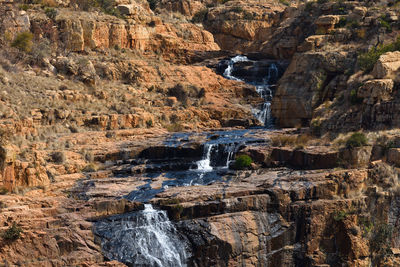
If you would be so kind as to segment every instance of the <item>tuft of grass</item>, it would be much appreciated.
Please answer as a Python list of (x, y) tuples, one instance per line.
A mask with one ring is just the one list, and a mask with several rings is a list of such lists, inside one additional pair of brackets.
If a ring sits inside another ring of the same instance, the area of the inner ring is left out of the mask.
[(349, 148), (359, 147), (366, 146), (368, 143), (367, 139), (364, 133), (358, 132), (356, 132), (349, 137), (346, 142), (346, 147)]
[(312, 138), (310, 135), (306, 134), (302, 134), (300, 135), (280, 135), (272, 137), (271, 140), (272, 146), (277, 146), (275, 147), (284, 146), (301, 146), (303, 147), (307, 145), (307, 144)]
[(33, 38), (33, 34), (27, 31), (28, 32), (22, 32), (18, 34), (17, 35), (14, 40), (11, 44), (11, 46), (16, 48), (24, 52), (30, 52), (32, 49), (33, 41), (32, 43)]

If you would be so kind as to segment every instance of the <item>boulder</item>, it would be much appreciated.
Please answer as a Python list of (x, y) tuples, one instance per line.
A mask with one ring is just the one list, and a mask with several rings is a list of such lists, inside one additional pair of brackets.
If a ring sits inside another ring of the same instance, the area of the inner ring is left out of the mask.
[(133, 14), (133, 6), (131, 5), (119, 5), (118, 4), (117, 9), (120, 13), (122, 15), (129, 15)]
[(394, 81), (390, 79), (378, 79), (376, 80), (371, 80), (366, 82), (359, 88), (357, 92), (357, 96), (361, 98), (364, 98), (364, 103), (369, 104), (373, 104), (377, 102), (386, 101), (390, 100), (392, 97), (392, 92), (394, 85)]
[(340, 18), (338, 15), (323, 15), (325, 16), (320, 16), (315, 22), (315, 23), (317, 26), (317, 34), (325, 34), (329, 33), (334, 29), (335, 25), (339, 22)]
[(380, 56), (373, 69), (372, 74), (376, 79), (393, 78), (396, 74), (400, 67), (400, 51), (396, 51), (394, 52), (389, 52), (384, 54)]
[(349, 167), (356, 167), (360, 168), (367, 167), (369, 164), (372, 152), (372, 146), (365, 146), (363, 147), (345, 148), (340, 151), (340, 155), (339, 155), (341, 162), (345, 165)]

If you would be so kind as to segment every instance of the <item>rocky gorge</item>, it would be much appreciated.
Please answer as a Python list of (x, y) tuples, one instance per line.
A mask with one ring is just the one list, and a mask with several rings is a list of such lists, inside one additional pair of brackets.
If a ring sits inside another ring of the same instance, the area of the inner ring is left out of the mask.
[(367, 266), (400, 266), (399, 224), (399, 200), (400, 134), (398, 130), (397, 93), (400, 62), (399, 9), (397, 1), (347, 1), (195, 0), (84, 0), (0, 0), (0, 266)]

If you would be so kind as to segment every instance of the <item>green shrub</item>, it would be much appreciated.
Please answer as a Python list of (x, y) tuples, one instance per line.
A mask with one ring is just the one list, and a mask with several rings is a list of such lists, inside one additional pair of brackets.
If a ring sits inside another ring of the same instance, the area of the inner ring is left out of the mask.
[(45, 9), (45, 13), (47, 17), (53, 20), (55, 19), (58, 13), (58, 11), (54, 8), (48, 7), (46, 8)]
[(391, 32), (392, 30), (392, 28), (389, 20), (391, 19), (387, 16), (381, 16), (379, 19), (380, 24), (384, 29), (385, 27), (386, 31)]
[(51, 156), (52, 161), (56, 163), (61, 163), (65, 162), (66, 158), (65, 153), (62, 151), (56, 151), (52, 153)]
[(349, 148), (359, 147), (367, 145), (367, 139), (364, 133), (358, 132), (353, 134), (347, 139), (346, 143), (346, 147)]
[(88, 11), (92, 8), (98, 8), (105, 13), (111, 15), (118, 17), (122, 17), (118, 10), (114, 7), (114, 1), (112, 0), (74, 0), (70, 2), (72, 3), (70, 4), (77, 4), (81, 9), (85, 11)]
[(286, 0), (279, 0), (280, 3), (286, 6), (290, 6), (290, 2)]
[(164, 128), (166, 128), (168, 132), (179, 132), (184, 130), (184, 126), (182, 124), (178, 123), (171, 123), (173, 124), (166, 125), (166, 127)]
[(254, 17), (253, 13), (246, 11), (244, 11), (243, 14), (243, 19), (246, 20), (253, 20), (254, 18)]
[(7, 240), (12, 241), (16, 240), (20, 238), (22, 232), (23, 232), (21, 228), (14, 222), (13, 222), (11, 226), (3, 233), (3, 239)]
[(356, 89), (352, 89), (350, 93), (350, 103), (354, 105), (359, 104), (361, 104), (363, 102), (363, 98), (358, 97), (357, 95), (357, 91)]
[(245, 169), (250, 167), (253, 162), (252, 158), (250, 156), (246, 155), (239, 155), (235, 160), (234, 165), (234, 169), (239, 170)]
[(339, 21), (336, 25), (335, 23), (335, 28), (341, 28), (345, 27), (347, 23), (347, 19), (344, 17), (340, 17)]
[(156, 9), (158, 0), (147, 0), (149, 5), (150, 9), (154, 11)]
[(205, 96), (205, 92), (204, 88), (199, 88), (195, 86), (191, 85), (185, 85), (181, 83), (179, 83), (176, 85), (168, 89), (168, 95), (176, 97), (178, 101), (179, 101), (184, 105), (188, 104), (189, 97), (197, 98), (201, 98)]
[(30, 9), (32, 7), (30, 5), (26, 4), (22, 4), (18, 6), (20, 7), (19, 8), (22, 10), (26, 11)]
[(398, 38), (394, 43), (383, 45), (378, 46), (371, 49), (364, 53), (359, 54), (358, 58), (358, 62), (360, 67), (362, 71), (368, 72), (372, 70), (375, 64), (381, 55), (388, 52), (396, 51), (400, 50), (400, 38)]
[(334, 218), (335, 221), (343, 221), (348, 215), (346, 211), (342, 210), (340, 211), (339, 211), (335, 213), (333, 218)]
[(230, 11), (231, 11), (235, 13), (242, 13), (243, 12), (243, 8), (239, 6), (237, 6), (233, 7)]
[(150, 119), (146, 121), (146, 124), (147, 128), (151, 128), (153, 125), (153, 120)]
[(202, 23), (207, 17), (208, 13), (208, 9), (204, 8), (206, 9), (203, 9), (199, 11), (193, 16), (192, 21), (194, 23)]
[(33, 44), (32, 40), (33, 38), (33, 34), (29, 32), (22, 32), (18, 34), (17, 35), (14, 40), (11, 44), (11, 46), (16, 48), (20, 50), (20, 51), (29, 52), (32, 50), (32, 46)]

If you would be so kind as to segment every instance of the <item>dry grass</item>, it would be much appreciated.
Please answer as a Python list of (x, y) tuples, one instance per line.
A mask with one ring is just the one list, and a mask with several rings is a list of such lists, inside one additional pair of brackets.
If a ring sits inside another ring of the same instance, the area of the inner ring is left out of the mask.
[(307, 134), (302, 134), (300, 135), (282, 135), (274, 136), (271, 138), (271, 142), (272, 146), (282, 147), (283, 146), (294, 146), (298, 148), (301, 148), (305, 146), (313, 139), (311, 135)]

